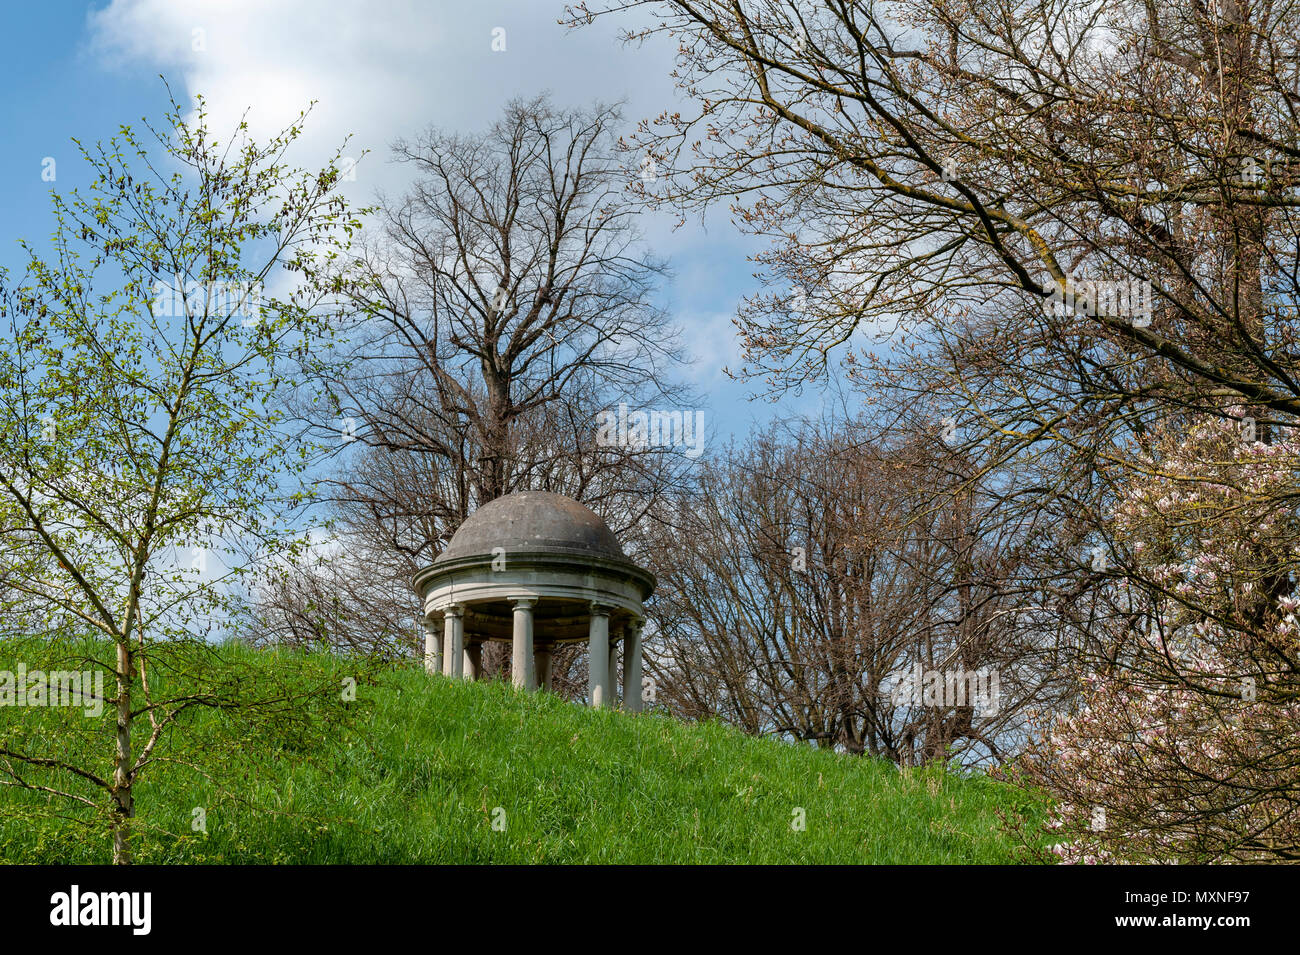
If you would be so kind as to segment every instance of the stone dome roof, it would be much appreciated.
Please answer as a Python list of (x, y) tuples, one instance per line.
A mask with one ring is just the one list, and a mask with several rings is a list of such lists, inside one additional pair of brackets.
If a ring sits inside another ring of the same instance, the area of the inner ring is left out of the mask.
[(544, 552), (619, 561), (627, 560), (615, 535), (597, 514), (581, 503), (565, 496), (544, 491), (521, 491), (493, 500), (479, 508), (459, 528), (446, 548), (435, 561), (435, 565), (462, 558), (492, 555), (494, 548), (503, 548), (507, 554), (526, 552)]

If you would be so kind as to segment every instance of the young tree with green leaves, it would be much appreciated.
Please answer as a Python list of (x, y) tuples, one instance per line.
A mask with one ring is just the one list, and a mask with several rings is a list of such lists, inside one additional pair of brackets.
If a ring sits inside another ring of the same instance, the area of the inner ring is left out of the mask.
[[(215, 641), (240, 610), (242, 582), (266, 562), (301, 551), (293, 507), (304, 500), (299, 479), (312, 454), (288, 432), (274, 398), (288, 380), (314, 364), (348, 291), (334, 264), (361, 225), (339, 190), (341, 153), (317, 173), (288, 166), (285, 154), (301, 133), (306, 113), (263, 143), (254, 142), (244, 121), (227, 141), (213, 138), (201, 97), (189, 116), (174, 101), (164, 124), (143, 134), (125, 125), (107, 144), (78, 146), (94, 177), (88, 188), (53, 197), (56, 228), (47, 250), (21, 242), (28, 262), (21, 275), (0, 274), (0, 506), (0, 628), (39, 657), (63, 646), (66, 660), (81, 652), (85, 667), (104, 670), (103, 711), (114, 731), (87, 717), (77, 745), (64, 732), (50, 735), (30, 709), (0, 724), (0, 781), (97, 819), (112, 833), (114, 862), (131, 862), (137, 786), (171, 751), (202, 752), (182, 745), (188, 713), (215, 706), (232, 718), (268, 721), (300, 716), (323, 690), (300, 681), (244, 681)], [(288, 290), (280, 297), (262, 293), (271, 284)]]

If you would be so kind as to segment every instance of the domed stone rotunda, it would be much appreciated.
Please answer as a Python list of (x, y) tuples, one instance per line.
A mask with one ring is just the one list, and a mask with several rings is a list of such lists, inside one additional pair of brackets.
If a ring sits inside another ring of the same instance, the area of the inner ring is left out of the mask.
[(424, 606), (426, 668), (452, 678), (479, 679), (483, 641), (511, 640), (513, 684), (524, 689), (550, 688), (552, 652), (560, 643), (586, 641), (589, 649), (589, 703), (595, 707), (617, 706), (619, 649), (622, 644), (622, 697), (625, 710), (641, 710), (643, 603), (655, 589), (655, 577), (626, 557), (616, 537), (598, 515), (574, 499), (548, 492), (521, 491), (483, 505), (465, 521), (433, 564), (416, 574), (414, 584)]

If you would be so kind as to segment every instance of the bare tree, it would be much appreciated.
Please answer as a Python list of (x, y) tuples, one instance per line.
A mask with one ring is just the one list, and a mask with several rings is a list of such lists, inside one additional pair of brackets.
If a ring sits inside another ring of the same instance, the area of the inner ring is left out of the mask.
[[(396, 582), (432, 560), (469, 513), (489, 500), (522, 488), (552, 490), (581, 500), (602, 514), (631, 547), (662, 492), (679, 482), (686, 461), (677, 447), (598, 441), (602, 414), (620, 406), (668, 408), (696, 401), (668, 377), (681, 361), (676, 329), (654, 299), (666, 269), (641, 242), (617, 140), (620, 113), (610, 106), (562, 111), (544, 98), (510, 103), (501, 119), (482, 135), (462, 136), (434, 130), (395, 147), (395, 157), (416, 173), (408, 194), (382, 203), (383, 229), (354, 266), (369, 281), (355, 300), (358, 321), (342, 337), (349, 341), (343, 375), (318, 380), (298, 409), (320, 434), (334, 434), (344, 457), (328, 484), (335, 519), (361, 574), (383, 564), (381, 592), (351, 609), (381, 642), (396, 632), (414, 640), (414, 595), (393, 607)], [(307, 585), (295, 598), (291, 582), (282, 581), (268, 602), (303, 609), (309, 595), (340, 582)], [(294, 628), (282, 612), (271, 627), (286, 633)], [(332, 628), (299, 622), (299, 636)], [(358, 597), (368, 585), (355, 580), (344, 589)]]
[(992, 497), (968, 492), (934, 506), (935, 484), (967, 483), (956, 454), (921, 431), (898, 431), (864, 441), (855, 436), (875, 427), (840, 420), (757, 437), (747, 448), (733, 447), (705, 469), (699, 488), (685, 499), (675, 520), (666, 522), (654, 565), (661, 580), (651, 669), (663, 704), (684, 717), (721, 716), (752, 733), (779, 735), (909, 764), (957, 758), (974, 763), (1000, 759), (1023, 739), (1027, 705), (1045, 698), (1053, 681), (1043, 670), (1043, 621), (1024, 613), (1016, 590), (1027, 534), (1016, 535), (991, 514)]

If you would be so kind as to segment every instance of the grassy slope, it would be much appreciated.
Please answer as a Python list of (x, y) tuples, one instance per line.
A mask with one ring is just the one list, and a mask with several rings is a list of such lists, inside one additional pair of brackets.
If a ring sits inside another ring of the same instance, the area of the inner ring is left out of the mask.
[[(260, 767), (232, 767), (238, 800), (222, 797), (212, 784), (186, 771), (166, 769), (137, 794), (143, 819), (172, 834), (141, 841), (139, 862), (418, 863), (644, 862), (995, 863), (1012, 861), (1012, 840), (1000, 834), (995, 809), (1022, 805), (1024, 799), (1000, 784), (980, 778), (957, 778), (932, 771), (900, 773), (888, 764), (746, 736), (721, 724), (687, 725), (662, 717), (591, 711), (543, 694), (518, 694), (502, 684), (456, 684), (400, 669), (360, 687), (349, 724), (330, 745), (267, 754)], [(108, 846), (57, 822), (33, 825), (4, 812), (9, 800), (33, 798), (0, 789), (0, 857), (7, 861), (104, 862)], [(189, 832), (194, 806), (207, 808), (207, 834)], [(806, 830), (792, 829), (796, 806), (806, 811)], [(504, 810), (505, 831), (492, 828), (496, 807)]]

